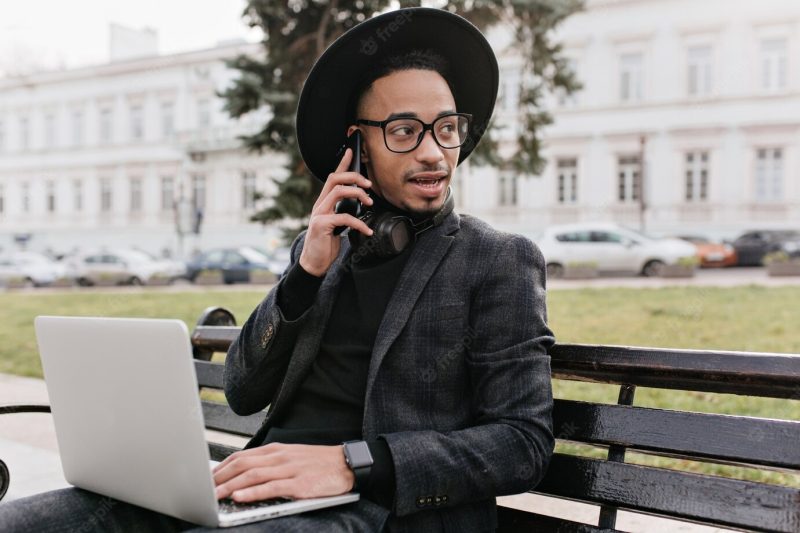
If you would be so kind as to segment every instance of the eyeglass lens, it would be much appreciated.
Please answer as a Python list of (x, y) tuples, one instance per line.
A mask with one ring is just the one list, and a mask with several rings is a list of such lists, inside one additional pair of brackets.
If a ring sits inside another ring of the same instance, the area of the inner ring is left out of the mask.
[[(384, 130), (387, 147), (393, 151), (401, 152), (413, 150), (419, 144), (424, 125), (422, 121), (412, 118), (399, 118), (387, 122)], [(469, 128), (468, 117), (456, 115), (446, 115), (435, 120), (432, 125), (432, 130), (438, 144), (444, 148), (456, 148), (462, 145), (466, 140)]]

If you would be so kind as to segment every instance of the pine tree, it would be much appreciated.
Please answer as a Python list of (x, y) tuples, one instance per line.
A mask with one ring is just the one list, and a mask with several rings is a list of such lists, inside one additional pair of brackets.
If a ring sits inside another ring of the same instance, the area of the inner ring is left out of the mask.
[[(294, 116), (303, 83), (313, 64), (331, 42), (356, 24), (390, 7), (390, 0), (249, 0), (243, 15), (249, 26), (263, 29), (264, 57), (240, 56), (229, 62), (229, 66), (240, 71), (240, 77), (222, 94), (227, 112), (234, 118), (265, 107), (271, 111), (271, 118), (258, 133), (241, 139), (248, 149), (259, 152), (270, 150), (288, 157), (286, 178), (275, 181), (278, 191), (271, 206), (251, 216), (252, 221), (267, 224), (287, 219), (298, 221), (298, 225), (284, 230), (284, 237), (289, 243), (306, 224), (311, 208), (322, 187), (305, 167), (297, 147), (294, 129)], [(582, 8), (583, 0), (457, 0), (446, 2), (443, 7), (465, 17), (483, 31), (498, 22), (513, 28), (516, 49), (522, 51), (524, 63), (520, 92), (520, 109), (522, 120), (516, 153), (504, 161), (498, 156), (491, 126), (470, 159), (472, 164), (486, 164), (513, 169), (520, 173), (535, 175), (541, 172), (544, 164), (540, 151), (541, 129), (552, 122), (552, 117), (540, 106), (544, 92), (560, 89), (570, 93), (579, 88), (579, 84), (563, 59), (560, 46), (551, 40), (552, 30), (568, 16)], [(400, 0), (401, 7), (420, 6), (422, 1)]]

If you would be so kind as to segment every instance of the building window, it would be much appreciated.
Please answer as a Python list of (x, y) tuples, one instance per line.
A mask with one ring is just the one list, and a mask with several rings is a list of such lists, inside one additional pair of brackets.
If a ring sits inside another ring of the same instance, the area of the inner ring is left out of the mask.
[(143, 139), (144, 128), (143, 121), (143, 109), (141, 104), (135, 104), (130, 106), (130, 135), (132, 140), (139, 140)]
[(51, 148), (55, 146), (56, 142), (56, 130), (55, 117), (53, 113), (48, 113), (45, 117), (45, 144), (46, 148)]
[(632, 156), (620, 156), (618, 159), (618, 200), (621, 202), (634, 202), (639, 201), (640, 197), (641, 183), (641, 158), (637, 155)]
[(197, 103), (197, 119), (198, 127), (200, 128), (209, 126), (211, 122), (210, 111), (210, 103), (208, 99), (200, 99)]
[(560, 204), (569, 203), (577, 203), (577, 158), (564, 158), (557, 160), (558, 201)]
[(81, 146), (84, 142), (84, 115), (82, 110), (74, 110), (72, 113), (72, 136), (73, 146)]
[(685, 200), (689, 202), (706, 201), (708, 194), (708, 183), (709, 161), (708, 152), (703, 151), (687, 152), (685, 157), (686, 169), (685, 175), (686, 179), (685, 186)]
[(113, 128), (113, 117), (111, 108), (104, 108), (100, 110), (99, 137), (99, 143), (108, 143), (112, 142)]
[(46, 202), (47, 212), (54, 213), (56, 209), (56, 204), (55, 183), (52, 181), (46, 181)]
[(19, 121), (20, 149), (23, 150), (28, 150), (30, 147), (30, 125), (28, 117), (21, 117)]
[(192, 176), (192, 205), (195, 211), (202, 210), (204, 209), (206, 201), (206, 183), (205, 176), (200, 174), (196, 174)]
[(162, 135), (165, 137), (169, 137), (173, 135), (174, 131), (174, 104), (171, 102), (161, 102), (161, 113)]
[(780, 148), (759, 148), (757, 152), (755, 178), (756, 200), (760, 202), (769, 202), (782, 200), (783, 196), (783, 150)]
[(242, 172), (242, 189), (243, 199), (242, 206), (246, 209), (250, 209), (255, 207), (256, 195), (256, 177), (254, 172)]
[(708, 45), (693, 46), (688, 49), (688, 58), (687, 88), (689, 96), (697, 97), (710, 95), (713, 89), (712, 84), (713, 77), (712, 62), (712, 48), (709, 44)]
[(100, 208), (101, 212), (106, 213), (110, 212), (112, 208), (112, 184), (110, 178), (100, 178)]
[(766, 91), (777, 91), (785, 88), (787, 80), (787, 46), (786, 39), (781, 38), (762, 39), (760, 52), (761, 54), (761, 79), (762, 89)]
[(634, 102), (642, 100), (643, 92), (643, 57), (641, 53), (628, 53), (620, 56), (620, 98), (622, 102)]
[(23, 183), (21, 186), (22, 213), (26, 213), (30, 212), (30, 185), (27, 183)]
[(169, 176), (165, 176), (161, 178), (161, 207), (162, 211), (172, 211), (173, 209), (175, 197), (174, 190), (174, 178)]
[(73, 181), (73, 201), (74, 211), (78, 212), (82, 211), (83, 205), (83, 190), (82, 181), (77, 179)]
[(506, 174), (499, 177), (499, 206), (516, 206), (518, 201), (517, 192), (517, 176), (516, 176)]
[(142, 209), (142, 177), (131, 177), (130, 180), (130, 212), (140, 212)]

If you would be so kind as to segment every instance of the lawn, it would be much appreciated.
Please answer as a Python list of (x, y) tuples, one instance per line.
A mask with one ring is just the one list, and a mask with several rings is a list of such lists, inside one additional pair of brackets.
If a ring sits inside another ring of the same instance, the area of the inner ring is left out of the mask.
[[(771, 288), (746, 286), (733, 288), (589, 289), (551, 291), (548, 295), (549, 322), (559, 342), (632, 345), (662, 347), (800, 353), (800, 287)], [(0, 372), (39, 377), (41, 373), (33, 328), (33, 318), (40, 314), (180, 318), (191, 328), (204, 308), (217, 305), (230, 309), (241, 324), (264, 295), (263, 291), (170, 292), (145, 289), (135, 292), (73, 292), (41, 294), (34, 292), (0, 294)], [(638, 389), (635, 404), (643, 406), (800, 420), (800, 400), (771, 400), (738, 396), (689, 392), (684, 393), (654, 389)], [(766, 476), (760, 471), (681, 461), (631, 454), (632, 461), (666, 467), (718, 473), (728, 476), (800, 486), (798, 476), (777, 473)], [(615, 403), (619, 389), (615, 386), (558, 381), (554, 382), (554, 395), (558, 397)], [(603, 450), (559, 444), (559, 450), (601, 457)]]

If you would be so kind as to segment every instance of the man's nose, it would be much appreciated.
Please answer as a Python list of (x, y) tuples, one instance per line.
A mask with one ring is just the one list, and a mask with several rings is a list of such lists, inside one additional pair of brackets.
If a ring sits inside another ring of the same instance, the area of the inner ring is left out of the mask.
[(415, 152), (416, 159), (421, 162), (438, 162), (444, 159), (443, 149), (439, 146), (433, 136), (433, 132), (429, 130), (424, 132), (423, 137)]

